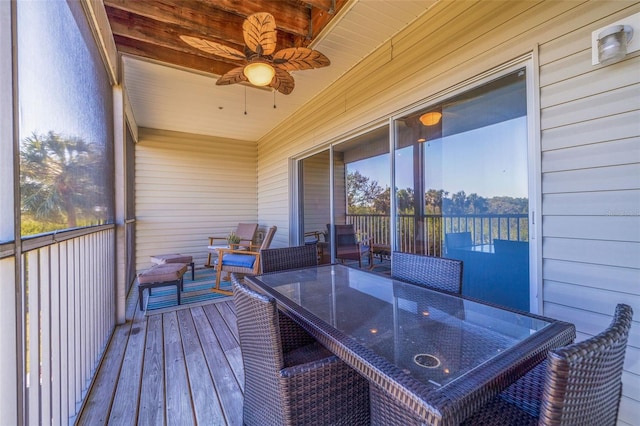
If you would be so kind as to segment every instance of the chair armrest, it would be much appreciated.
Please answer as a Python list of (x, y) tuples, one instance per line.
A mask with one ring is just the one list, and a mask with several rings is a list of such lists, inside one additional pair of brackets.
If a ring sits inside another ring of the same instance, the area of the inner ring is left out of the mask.
[(259, 256), (260, 253), (257, 251), (252, 251), (244, 249), (222, 248), (218, 248), (218, 253), (220, 257), (224, 255), (225, 254), (235, 253), (236, 254), (241, 254)]
[(227, 237), (225, 236), (209, 236), (209, 245), (213, 245), (213, 241), (216, 240), (222, 240), (226, 242), (227, 241)]
[(368, 237), (358, 242), (358, 246), (366, 246), (371, 247), (373, 244), (373, 237)]

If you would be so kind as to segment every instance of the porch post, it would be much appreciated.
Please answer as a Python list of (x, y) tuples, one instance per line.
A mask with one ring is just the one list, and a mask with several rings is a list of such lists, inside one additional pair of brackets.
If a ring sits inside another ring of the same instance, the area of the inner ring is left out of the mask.
[(122, 85), (114, 85), (113, 90), (114, 133), (114, 219), (116, 227), (115, 268), (116, 298), (115, 314), (117, 325), (126, 322), (126, 280), (127, 274), (126, 251), (127, 247), (126, 240), (126, 191), (125, 172), (126, 168), (125, 159), (126, 128), (124, 106), (124, 93)]

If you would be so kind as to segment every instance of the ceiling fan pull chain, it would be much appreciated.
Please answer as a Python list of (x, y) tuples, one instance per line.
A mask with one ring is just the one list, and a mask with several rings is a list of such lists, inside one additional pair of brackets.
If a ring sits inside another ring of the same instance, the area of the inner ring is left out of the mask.
[(244, 115), (247, 115), (247, 89), (245, 85), (244, 90)]
[(276, 109), (276, 90), (273, 90), (273, 94), (274, 100), (273, 108)]

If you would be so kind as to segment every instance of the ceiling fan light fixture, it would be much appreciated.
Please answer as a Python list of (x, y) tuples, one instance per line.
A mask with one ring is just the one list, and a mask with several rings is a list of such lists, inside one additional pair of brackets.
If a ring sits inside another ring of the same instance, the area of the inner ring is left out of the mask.
[(272, 66), (267, 63), (263, 62), (254, 62), (244, 67), (243, 72), (246, 77), (252, 85), (257, 86), (266, 86), (270, 84), (272, 80), (275, 75), (275, 70)]
[(425, 126), (431, 126), (435, 125), (439, 123), (442, 117), (442, 113), (441, 113), (437, 111), (430, 111), (420, 116), (419, 121)]

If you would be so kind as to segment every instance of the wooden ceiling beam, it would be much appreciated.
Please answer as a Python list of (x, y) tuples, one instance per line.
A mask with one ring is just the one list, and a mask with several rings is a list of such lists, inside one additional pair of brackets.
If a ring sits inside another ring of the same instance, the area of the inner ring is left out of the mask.
[[(224, 23), (211, 31), (201, 28), (194, 28), (156, 19), (107, 6), (106, 9), (113, 33), (153, 43), (155, 39), (159, 45), (169, 46), (174, 45), (176, 49), (190, 51), (194, 49), (179, 38), (180, 35), (188, 35), (214, 41), (238, 50), (242, 52), (244, 48), (244, 39), (242, 35), (242, 24), (238, 27)], [(296, 39), (290, 34), (278, 32), (277, 43), (277, 49), (300, 46), (300, 36)]]
[[(335, 0), (335, 10), (331, 11), (330, 9), (324, 9), (324, 7), (316, 6), (312, 11), (312, 26), (313, 30), (311, 35), (311, 39), (315, 40), (321, 32), (336, 15), (341, 8), (347, 3), (347, 0)], [(315, 0), (314, 3), (326, 2), (326, 0)], [(332, 0), (328, 0), (329, 2), (333, 6)], [(312, 0), (307, 0), (305, 1), (309, 2)]]
[[(321, 10), (327, 12), (335, 13), (339, 8), (338, 8), (336, 4), (335, 10), (336, 9), (334, 12), (333, 10), (334, 4), (334, 0), (302, 0), (310, 6)], [(338, 0), (335, 0), (335, 3), (338, 3)]]
[[(273, 14), (279, 31), (298, 37), (306, 38), (308, 33), (310, 13), (306, 6), (292, 6), (292, 4), (282, 0), (271, 1), (244, 0), (239, 2), (235, 0), (217, 0), (213, 1), (193, 0), (186, 1), (130, 0), (104, 0), (105, 6), (121, 10), (162, 22), (188, 27), (214, 37), (223, 38), (229, 37), (236, 42), (242, 42), (242, 25), (246, 16), (259, 11), (265, 11)], [(230, 28), (235, 29), (227, 34)]]
[[(103, 0), (117, 47), (120, 52), (125, 53), (218, 75), (222, 75), (234, 67), (241, 66), (242, 62), (219, 57), (194, 48), (180, 39), (181, 34), (196, 37), (219, 43), (242, 52), (245, 46), (242, 27), (246, 16), (261, 11), (272, 13), (275, 17), (277, 28), (276, 50), (292, 47), (308, 46), (343, 6), (349, 0), (283, 0)], [(329, 10), (335, 6), (333, 14)], [(309, 35), (310, 25), (313, 32)]]
[(215, 60), (192, 54), (178, 51), (168, 48), (135, 40), (129, 39), (119, 36), (114, 36), (119, 52), (174, 65), (184, 68), (192, 69), (218, 76), (225, 74), (226, 72), (239, 65), (235, 65), (225, 62), (219, 60)]
[[(228, 46), (242, 52), (244, 48), (244, 40), (239, 44), (232, 43), (228, 40), (207, 36), (173, 24), (161, 22), (120, 10), (107, 7), (106, 9), (109, 17), (112, 33), (124, 37), (168, 48), (172, 48), (178, 51), (195, 54), (206, 57), (213, 58), (215, 57), (208, 54), (187, 44), (178, 37), (181, 35), (187, 35), (205, 38)], [(285, 47), (293, 47), (293, 41), (285, 36), (278, 35), (277, 48), (278, 50)]]

